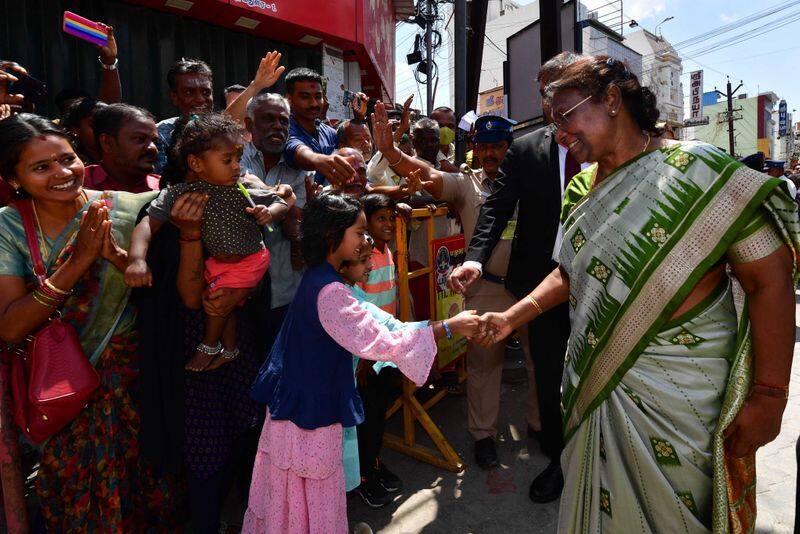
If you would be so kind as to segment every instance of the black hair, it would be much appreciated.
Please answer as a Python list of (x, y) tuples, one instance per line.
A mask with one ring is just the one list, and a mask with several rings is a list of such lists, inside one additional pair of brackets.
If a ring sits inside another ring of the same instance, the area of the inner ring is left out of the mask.
[(240, 93), (245, 91), (247, 89), (242, 85), (238, 84), (234, 84), (227, 87), (223, 89), (223, 94), (226, 99), (228, 95), (233, 92), (237, 92)]
[(543, 64), (542, 65), (536, 78), (537, 83), (543, 81), (546, 83), (556, 78), (561, 73), (571, 64), (582, 56), (569, 51), (564, 51), (554, 56)]
[(132, 120), (141, 119), (150, 120), (155, 122), (153, 115), (145, 109), (128, 104), (120, 103), (116, 103), (96, 108), (94, 112), (93, 121), (93, 128), (96, 141), (99, 147), (101, 145), (99, 139), (102, 134), (106, 134), (116, 138), (123, 124), (128, 121)]
[(361, 201), (363, 206), (364, 211), (368, 221), (379, 210), (387, 208), (395, 212), (398, 203), (393, 199), (384, 194), (376, 193), (372, 193), (362, 197)]
[(450, 113), (454, 113), (454, 110), (447, 106), (440, 106), (436, 108), (431, 112), (431, 115), (436, 112), (438, 111), (442, 111)]
[(307, 202), (303, 211), (303, 218), (301, 224), (301, 248), (304, 259), (309, 266), (318, 265), (325, 261), (329, 253), (335, 251), (341, 243), (347, 229), (355, 223), (361, 210), (361, 204), (357, 199), (334, 192), (324, 192)]
[(574, 89), (586, 96), (592, 96), (594, 100), (601, 101), (608, 87), (613, 85), (619, 88), (624, 105), (642, 130), (659, 137), (664, 131), (656, 126), (660, 114), (655, 95), (649, 88), (641, 85), (636, 75), (631, 72), (625, 62), (606, 55), (598, 55), (579, 59), (568, 65), (547, 87), (549, 96), (566, 89)]
[(92, 116), (96, 109), (107, 106), (104, 102), (98, 100), (90, 97), (85, 97), (71, 103), (67, 108), (60, 121), (60, 126), (67, 131), (71, 128), (78, 127), (81, 120)]
[(303, 67), (299, 67), (291, 70), (286, 74), (285, 79), (286, 92), (289, 94), (293, 93), (295, 83), (306, 81), (315, 82), (323, 86), (324, 80), (322, 76), (317, 72), (311, 69)]
[(50, 135), (60, 137), (71, 143), (70, 137), (61, 129), (49, 120), (38, 115), (27, 113), (20, 113), (0, 121), (0, 177), (7, 179), (16, 176), (16, 167), (19, 162), (20, 156), (27, 143), (42, 136)]
[(188, 59), (182, 58), (174, 63), (172, 67), (168, 70), (167, 77), (167, 82), (171, 91), (175, 91), (177, 89), (176, 82), (176, 76), (184, 74), (198, 74), (206, 76), (211, 79), (213, 79), (213, 74), (208, 64), (201, 60), (197, 59)]
[(90, 93), (83, 89), (75, 88), (67, 88), (58, 92), (54, 97), (54, 102), (59, 111), (60, 114), (64, 114), (72, 101), (91, 97)]
[(172, 136), (175, 145), (173, 149), (178, 157), (184, 173), (188, 167), (187, 160), (189, 155), (197, 155), (213, 148), (221, 141), (228, 141), (235, 144), (243, 144), (243, 133), (241, 124), (225, 113), (208, 112), (200, 114), (190, 114), (186, 119), (185, 125), (178, 136)]

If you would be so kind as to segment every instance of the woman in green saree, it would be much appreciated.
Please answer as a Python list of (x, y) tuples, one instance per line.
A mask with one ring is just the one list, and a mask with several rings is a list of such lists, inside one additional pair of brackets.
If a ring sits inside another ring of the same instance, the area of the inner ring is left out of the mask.
[(779, 180), (748, 169), (714, 146), (696, 142), (676, 142), (657, 137), (655, 98), (621, 62), (601, 55), (575, 62), (549, 87), (558, 139), (579, 161), (598, 162), (575, 177), (565, 195), (564, 235), (559, 254), (559, 267), (527, 297), (502, 314), (486, 314), (485, 344), (504, 338), (511, 330), (561, 302), (570, 301), (572, 329), (561, 390), (566, 444), (562, 459), (565, 481), (560, 507), (560, 532), (750, 532), (755, 527), (755, 450), (777, 436), (787, 396), (794, 338), (794, 293), (796, 250), (800, 242), (797, 209)]
[[(24, 114), (0, 121), (0, 175), (16, 190), (18, 198), (30, 199), (36, 221), (37, 237), (47, 272), (47, 293), (32, 292), (36, 284), (20, 213), (12, 206), (0, 209), (0, 335), (5, 343), (20, 343), (47, 321), (57, 308), (76, 329), (85, 353), (100, 374), (101, 384), (78, 417), (43, 445), (35, 484), (45, 529), (55, 532), (67, 531), (138, 532), (155, 529), (169, 530), (174, 526), (169, 484), (156, 478), (140, 461), (138, 442), (139, 419), (134, 398), (138, 369), (133, 309), (128, 305), (128, 289), (122, 280), (127, 256), (125, 251), (140, 207), (155, 195), (89, 191), (82, 188), (84, 167), (76, 155), (66, 134), (42, 117)], [(1, 452), (3, 473), (12, 472), (6, 391), (3, 391), (2, 429), (4, 448)], [(5, 502), (20, 503), (19, 488), (5, 483), (14, 478), (2, 477)], [(21, 529), (22, 509), (5, 510), (7, 516), (16, 529)]]

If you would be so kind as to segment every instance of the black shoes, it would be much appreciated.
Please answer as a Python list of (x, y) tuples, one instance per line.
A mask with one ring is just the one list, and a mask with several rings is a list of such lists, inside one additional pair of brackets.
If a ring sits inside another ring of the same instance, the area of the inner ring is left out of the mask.
[(538, 503), (548, 503), (554, 501), (560, 497), (564, 484), (563, 474), (559, 462), (555, 461), (551, 461), (544, 471), (535, 478), (530, 487), (529, 496), (532, 501)]
[(402, 489), (402, 481), (383, 464), (379, 458), (377, 461), (377, 466), (375, 471), (375, 475), (380, 484), (387, 492), (392, 493), (396, 492)]
[(368, 477), (362, 477), (362, 483), (355, 490), (367, 505), (372, 508), (379, 508), (388, 504), (392, 499), (389, 494), (379, 482), (377, 476), (372, 476)]
[(477, 464), (483, 469), (489, 469), (498, 466), (498, 460), (495, 443), (493, 437), (490, 436), (482, 439), (475, 442), (475, 456)]

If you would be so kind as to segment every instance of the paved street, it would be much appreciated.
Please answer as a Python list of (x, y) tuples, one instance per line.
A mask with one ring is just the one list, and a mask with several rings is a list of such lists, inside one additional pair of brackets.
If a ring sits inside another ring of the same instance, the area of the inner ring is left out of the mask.
[[(405, 488), (388, 507), (377, 510), (369, 509), (356, 495), (349, 496), (348, 509), (351, 524), (364, 520), (378, 532), (389, 534), (407, 534), (421, 532), (430, 534), (556, 532), (557, 518), (557, 504), (535, 505), (527, 497), (530, 480), (547, 464), (535, 441), (527, 439), (525, 421), (520, 408), (523, 404), (526, 386), (504, 384), (502, 393), (501, 420), (502, 433), (499, 444), (501, 468), (486, 472), (470, 464), (463, 473), (456, 474), (437, 469), (388, 450), (383, 453), (384, 462), (404, 480)], [(758, 512), (757, 533), (788, 533), (793, 531), (796, 475), (795, 442), (800, 433), (800, 346), (796, 342), (791, 395), (780, 436), (771, 444), (758, 452)], [(464, 397), (448, 397), (431, 410), (432, 415), (466, 463), (472, 464), (471, 440), (466, 430), (466, 402)], [(507, 374), (517, 374), (520, 362), (512, 358), (508, 364)], [(399, 418), (395, 417), (389, 424), (396, 429)]]

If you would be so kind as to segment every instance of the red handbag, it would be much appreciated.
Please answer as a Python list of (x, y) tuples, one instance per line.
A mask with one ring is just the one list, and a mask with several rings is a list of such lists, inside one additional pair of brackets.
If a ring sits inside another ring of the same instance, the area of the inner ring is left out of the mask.
[[(56, 312), (42, 328), (27, 337), (25, 342), (16, 348), (16, 357), (11, 358), (11, 373), (12, 407), (14, 420), (25, 435), (35, 443), (41, 443), (52, 436), (72, 421), (82, 411), (100, 383), (99, 375), (84, 353), (75, 328), (61, 320), (60, 312)], [(29, 199), (14, 203), (21, 215), (37, 281), (42, 286), (46, 276)]]

